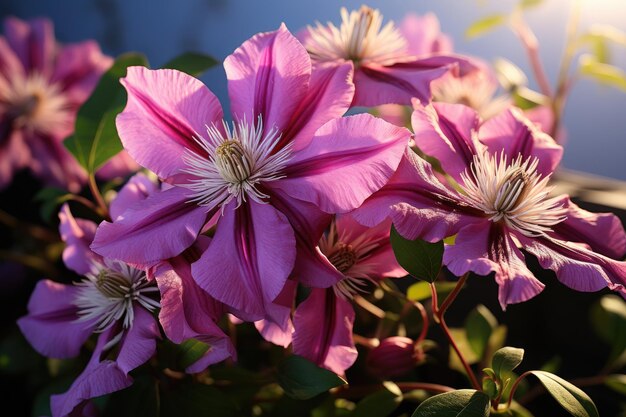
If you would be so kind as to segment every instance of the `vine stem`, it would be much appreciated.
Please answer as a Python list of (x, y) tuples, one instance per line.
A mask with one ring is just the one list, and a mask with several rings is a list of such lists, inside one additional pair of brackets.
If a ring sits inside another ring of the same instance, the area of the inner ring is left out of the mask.
[(58, 242), (59, 238), (57, 235), (48, 229), (37, 225), (25, 222), (0, 209), (0, 222), (10, 228), (23, 230), (29, 235), (37, 239), (48, 242)]
[(99, 210), (98, 209), (99, 214), (107, 220), (110, 220), (108, 208), (100, 191), (96, 183), (95, 177), (93, 173), (89, 173), (89, 187), (93, 197), (97, 205)]
[[(369, 385), (351, 386), (345, 385), (337, 389), (336, 394), (337, 398), (355, 399), (359, 399), (371, 393), (378, 391), (385, 386), (381, 384)], [(416, 390), (422, 390), (435, 393), (443, 393), (456, 390), (451, 387), (439, 384), (418, 382), (394, 382), (402, 392), (406, 392)]]
[(507, 404), (507, 408), (510, 408), (512, 402), (514, 398), (514, 395), (519, 384), (525, 377), (531, 374), (531, 371), (527, 371), (518, 377), (514, 383), (512, 387), (510, 392), (509, 397)]
[(449, 342), (460, 360), (470, 380), (472, 385), (475, 389), (480, 391), (482, 389), (475, 375), (451, 334), (449, 329), (445, 321), (444, 315), (447, 310), (460, 292), (468, 277), (468, 272), (460, 277), (454, 289), (446, 298), (439, 308), (438, 303), (436, 289), (434, 283), (430, 283), (432, 298), (432, 307), (435, 320), (440, 326)]

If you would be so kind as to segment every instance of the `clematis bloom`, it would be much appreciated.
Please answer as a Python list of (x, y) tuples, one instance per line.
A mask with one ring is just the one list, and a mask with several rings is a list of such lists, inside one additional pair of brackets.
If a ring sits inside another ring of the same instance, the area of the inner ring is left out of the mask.
[(102, 54), (97, 43), (90, 41), (62, 46), (56, 44), (52, 23), (45, 19), (35, 19), (28, 22), (8, 17), (5, 21), (5, 36), (0, 38), (0, 188), (9, 184), (15, 171), (28, 167), (38, 177), (50, 185), (60, 186), (76, 193), (86, 179), (86, 174), (78, 163), (64, 147), (62, 141), (72, 132), (77, 109), (88, 97), (102, 74), (112, 64), (112, 59)]
[(311, 235), (320, 236), (327, 213), (345, 212), (356, 208), (372, 193), (384, 185), (396, 168), (410, 136), (409, 131), (364, 114), (342, 118), (352, 100), (354, 88), (349, 79), (349, 69), (312, 71), (310, 59), (305, 49), (283, 24), (277, 31), (257, 34), (224, 60), (234, 123), (224, 123), (222, 108), (215, 96), (198, 80), (175, 70), (150, 70), (140, 67), (131, 67), (122, 82), (128, 93), (128, 104), (117, 120), (117, 127), (124, 147), (139, 164), (153, 171), (171, 187), (148, 197), (142, 204), (131, 207), (119, 220), (99, 226), (92, 248), (104, 256), (132, 263), (149, 264), (177, 256), (194, 244), (200, 232), (215, 227), (215, 233), (203, 254), (191, 266), (191, 274), (198, 285), (240, 318), (253, 322), (266, 318), (285, 325), (289, 307), (274, 304), (283, 290), (298, 256), (313, 266), (302, 280), (311, 286), (328, 287), (336, 282), (322, 280), (316, 270), (332, 268), (327, 260), (315, 253)]
[(389, 216), (401, 235), (409, 239), (421, 238), (433, 242), (456, 234), (455, 244), (446, 246), (444, 261), (449, 270), (459, 276), (471, 271), (484, 276), (494, 271), (499, 288), (499, 300), (503, 310), (508, 304), (521, 302), (536, 296), (545, 287), (526, 267), (522, 250), (537, 257), (542, 267), (552, 269), (561, 282), (577, 291), (596, 291), (606, 287), (626, 295), (626, 262), (615, 261), (626, 252), (626, 235), (618, 218), (611, 214), (594, 214), (577, 207), (566, 195), (551, 197), (548, 181), (560, 158), (563, 150), (547, 135), (543, 133), (518, 110), (511, 108), (481, 124), (477, 113), (466, 106), (440, 103), (425, 105), (416, 102), (412, 120), (417, 146), (425, 153), (438, 159), (446, 173), (455, 181), (456, 188), (439, 180), (428, 163), (412, 152), (407, 153), (394, 176), (384, 188), (369, 199), (352, 215), (362, 223), (371, 227)]
[[(309, 26), (308, 33), (303, 35), (303, 42), (315, 65), (340, 68), (346, 65), (350, 67), (356, 90), (353, 103), (354, 106), (374, 106), (391, 103), (400, 104), (409, 104), (412, 97), (428, 101), (431, 95), (430, 83), (452, 70), (456, 71), (461, 75), (474, 70), (474, 65), (464, 57), (439, 52), (448, 48), (446, 40), (438, 44), (438, 27), (433, 26), (435, 22), (430, 18), (425, 19), (428, 25), (424, 30), (415, 30), (409, 21), (405, 26), (405, 32), (409, 38), (391, 22), (383, 26), (383, 18), (379, 11), (363, 5), (359, 10), (350, 12), (345, 8), (341, 9), (342, 22), (339, 28), (332, 23), (325, 25), (318, 23), (315, 27)], [(415, 36), (423, 36), (423, 39), (411, 39)]]

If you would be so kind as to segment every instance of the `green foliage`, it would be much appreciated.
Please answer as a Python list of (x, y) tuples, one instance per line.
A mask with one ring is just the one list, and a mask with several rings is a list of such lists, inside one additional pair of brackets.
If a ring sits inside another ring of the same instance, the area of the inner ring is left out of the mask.
[(294, 355), (288, 357), (279, 365), (277, 377), (278, 382), (287, 395), (295, 399), (310, 399), (330, 389), (348, 383), (342, 378), (328, 370), (319, 367), (312, 362), (300, 356)]
[(476, 38), (485, 34), (506, 23), (508, 19), (506, 15), (500, 14), (493, 14), (482, 18), (471, 25), (466, 29), (465, 34), (466, 38), (471, 39)]
[(210, 349), (209, 345), (203, 342), (199, 341), (195, 339), (188, 339), (179, 345), (180, 351), (179, 362), (184, 369), (193, 364), (197, 361)]
[(414, 277), (431, 283), (435, 281), (441, 269), (444, 247), (443, 242), (431, 243), (419, 239), (413, 240), (408, 240), (401, 236), (393, 226), (390, 237), (391, 243), (396, 259), (401, 266)]
[(591, 308), (591, 318), (595, 330), (601, 338), (611, 346), (611, 351), (607, 361), (607, 365), (614, 367), (622, 365), (626, 355), (626, 301), (615, 295), (606, 295), (595, 305)]
[(614, 374), (606, 377), (605, 385), (615, 391), (625, 396), (626, 396), (626, 375), (620, 374)]
[(472, 390), (458, 390), (433, 396), (420, 404), (411, 417), (485, 417), (490, 415), (490, 401), (488, 396), (483, 392)]
[(398, 386), (391, 382), (383, 382), (384, 387), (385, 388), (362, 399), (350, 415), (352, 417), (384, 417), (390, 415), (399, 405), (403, 398), (402, 393)]
[(143, 55), (135, 53), (127, 53), (118, 57), (111, 68), (104, 73), (90, 97), (79, 109), (76, 118), (74, 134), (65, 140), (64, 145), (75, 157), (88, 173), (92, 173), (112, 157), (123, 149), (115, 128), (115, 117), (122, 110), (125, 99), (125, 92), (119, 80), (126, 75), (127, 68), (131, 66), (147, 66), (147, 60)]
[(193, 76), (198, 76), (218, 63), (213, 57), (203, 54), (192, 52), (188, 52), (182, 54), (167, 62), (163, 67), (167, 69), (175, 69), (186, 73)]
[(496, 351), (492, 359), (492, 367), (496, 377), (502, 380), (504, 375), (514, 370), (523, 360), (524, 350), (522, 349), (511, 347), (504, 347)]
[(589, 54), (585, 54), (579, 58), (579, 72), (583, 75), (590, 77), (602, 84), (618, 88), (623, 91), (626, 91), (626, 72), (615, 66), (601, 62), (599, 62), (597, 58)]
[(592, 400), (581, 390), (572, 384), (553, 374), (542, 371), (531, 371), (531, 373), (536, 376), (551, 395), (570, 415), (577, 417), (599, 417), (597, 409)]
[(543, 4), (544, 0), (521, 0), (519, 3), (519, 7), (522, 9), (528, 9), (533, 8), (539, 6)]
[(492, 333), (497, 326), (497, 320), (489, 310), (485, 306), (481, 304), (471, 311), (466, 320), (465, 327), (467, 339), (470, 346), (479, 358), (483, 357)]
[(497, 58), (493, 63), (497, 78), (504, 89), (508, 91), (512, 91), (520, 87), (528, 85), (528, 79), (524, 72), (514, 63), (504, 58)]
[[(407, 290), (407, 298), (412, 301), (416, 301), (421, 302), (430, 298), (432, 295), (429, 283), (427, 282), (421, 281), (411, 285)], [(436, 283), (436, 291), (439, 298), (443, 298), (448, 294), (456, 287), (456, 282), (451, 282), (444, 281)]]
[(40, 214), (42, 219), (46, 221), (50, 221), (54, 215), (58, 214), (58, 207), (64, 203), (72, 199), (73, 195), (69, 193), (65, 190), (53, 187), (47, 187), (39, 191), (34, 197), (34, 201), (40, 203)]

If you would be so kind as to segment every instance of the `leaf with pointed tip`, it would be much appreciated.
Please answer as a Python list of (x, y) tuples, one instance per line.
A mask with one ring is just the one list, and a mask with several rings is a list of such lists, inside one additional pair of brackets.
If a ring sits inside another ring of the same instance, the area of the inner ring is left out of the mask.
[(471, 311), (466, 320), (465, 327), (467, 338), (469, 344), (479, 358), (482, 358), (485, 352), (491, 335), (497, 324), (497, 320), (493, 315), (484, 305), (480, 304), (475, 309)]
[(443, 242), (430, 243), (420, 239), (412, 240), (406, 239), (399, 234), (396, 229), (392, 226), (390, 237), (391, 243), (396, 259), (401, 266), (414, 277), (431, 283), (436, 280), (441, 269), (444, 249)]
[(610, 345), (612, 349), (607, 361), (608, 365), (616, 366), (623, 363), (626, 352), (626, 302), (620, 297), (613, 295), (607, 295), (602, 297), (598, 303), (591, 308), (591, 318), (594, 324), (594, 328), (601, 338)]
[(507, 19), (506, 15), (498, 14), (494, 14), (485, 17), (477, 21), (471, 25), (466, 29), (465, 34), (466, 38), (471, 39), (476, 38), (485, 34), (506, 23)]
[(318, 367), (316, 364), (300, 356), (294, 355), (288, 357), (279, 365), (277, 377), (278, 382), (288, 396), (297, 399), (310, 399), (337, 386), (343, 385), (347, 383), (345, 380), (329, 370)]
[(490, 415), (490, 401), (488, 396), (484, 393), (479, 391), (466, 389), (467, 390), (458, 390), (436, 395), (424, 401), (413, 413), (412, 417), (486, 417)]
[(523, 361), (524, 350), (519, 348), (509, 347), (503, 347), (494, 353), (492, 360), (492, 367), (497, 377), (501, 380), (504, 374), (512, 371)]
[(384, 417), (390, 415), (399, 405), (402, 401), (402, 393), (398, 386), (392, 382), (387, 381), (383, 383), (384, 389), (367, 396), (358, 403), (350, 416), (353, 417)]
[(623, 91), (626, 91), (626, 72), (615, 66), (600, 62), (593, 56), (589, 54), (585, 54), (579, 58), (579, 70), (581, 74), (593, 78), (600, 83), (603, 84), (618, 88)]
[(588, 395), (580, 389), (567, 381), (553, 374), (542, 371), (529, 371), (539, 379), (542, 384), (555, 400), (571, 415), (575, 417), (599, 417), (596, 406)]

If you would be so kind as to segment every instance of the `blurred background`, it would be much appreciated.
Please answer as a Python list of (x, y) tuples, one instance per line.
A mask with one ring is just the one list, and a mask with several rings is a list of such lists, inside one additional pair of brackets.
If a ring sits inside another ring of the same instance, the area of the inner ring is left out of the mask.
[[(23, 18), (46, 16), (55, 21), (57, 38), (63, 42), (73, 42), (89, 38), (97, 40), (107, 54), (114, 55), (133, 50), (145, 53), (152, 65), (156, 67), (184, 51), (198, 51), (223, 59), (254, 33), (276, 29), (283, 20), (293, 33), (317, 20), (339, 22), (339, 6), (355, 9), (364, 4), (362, 0), (337, 1), (327, 0), (305, 1), (280, 0), (188, 0), (175, 2), (166, 0), (141, 1), (137, 0), (1, 0), (0, 16), (14, 15)], [(619, 179), (626, 180), (626, 169), (623, 162), (626, 155), (626, 93), (600, 85), (590, 79), (582, 79), (573, 90), (565, 115), (568, 138), (563, 164), (567, 168)], [(369, 0), (368, 5), (380, 9), (386, 18), (400, 21), (407, 12), (422, 14), (431, 11), (438, 16), (443, 31), (451, 35), (457, 51), (478, 56), (488, 60), (503, 56), (520, 66), (525, 72), (530, 73), (525, 54), (518, 40), (508, 28), (503, 26), (477, 39), (466, 40), (464, 32), (471, 24), (487, 14), (510, 12), (519, 0)], [(551, 81), (555, 80), (565, 38), (565, 28), (572, 0), (545, 0), (542, 5), (527, 11), (527, 19), (540, 41), (540, 53)], [(581, 29), (594, 24), (609, 24), (626, 31), (626, 0), (582, 0)], [(201, 78), (223, 102), (227, 99), (225, 76), (222, 67), (216, 67)], [(626, 69), (626, 46), (613, 46), (611, 51), (613, 64)]]

